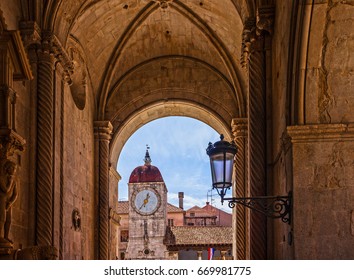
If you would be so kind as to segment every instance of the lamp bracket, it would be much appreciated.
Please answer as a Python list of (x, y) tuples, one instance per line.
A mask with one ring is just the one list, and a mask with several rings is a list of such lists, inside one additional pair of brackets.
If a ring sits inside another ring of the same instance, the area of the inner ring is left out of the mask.
[(290, 224), (291, 222), (292, 195), (292, 192), (288, 192), (288, 196), (269, 196), (247, 197), (241, 197), (223, 198), (224, 201), (228, 201), (229, 208), (234, 208), (238, 204), (242, 205), (265, 215), (270, 218), (276, 219), (281, 218), (282, 222)]

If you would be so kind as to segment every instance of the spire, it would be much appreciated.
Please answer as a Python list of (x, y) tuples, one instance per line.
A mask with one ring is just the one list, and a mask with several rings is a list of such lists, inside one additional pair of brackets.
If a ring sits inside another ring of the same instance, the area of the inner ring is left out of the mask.
[(149, 151), (147, 151), (151, 148), (147, 145), (146, 144), (147, 150), (146, 148), (145, 160), (144, 158), (145, 165), (151, 165), (152, 160), (151, 159), (149, 153)]

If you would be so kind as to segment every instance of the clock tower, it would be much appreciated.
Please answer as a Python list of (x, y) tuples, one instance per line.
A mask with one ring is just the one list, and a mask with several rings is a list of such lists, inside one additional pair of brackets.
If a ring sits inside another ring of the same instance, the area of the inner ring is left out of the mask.
[(129, 203), (129, 238), (126, 259), (166, 259), (167, 249), (163, 242), (165, 237), (167, 214), (167, 190), (159, 169), (151, 164), (151, 159), (147, 148), (145, 158), (145, 164), (134, 169), (130, 176), (128, 185)]

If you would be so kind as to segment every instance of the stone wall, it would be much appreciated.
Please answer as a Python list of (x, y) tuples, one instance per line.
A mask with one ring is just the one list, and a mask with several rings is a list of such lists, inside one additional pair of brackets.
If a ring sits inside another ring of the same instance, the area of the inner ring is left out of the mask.
[(352, 247), (354, 239), (353, 223), (354, 173), (353, 154), (349, 152), (354, 149), (354, 133), (353, 125), (337, 124), (339, 125), (318, 125), (289, 127), (288, 130), (293, 142), (294, 194), (294, 202), (293, 215), (295, 255), (295, 259), (354, 259), (354, 254)]
[(353, 107), (354, 101), (354, 97), (352, 93), (354, 90), (353, 78), (354, 68), (354, 60), (352, 54), (354, 47), (354, 5), (353, 1), (341, 1), (332, 0), (328, 1), (317, 1), (313, 8), (310, 30), (308, 53), (306, 81), (306, 96), (305, 101), (306, 123), (348, 123), (354, 121)]
[[(72, 97), (69, 86), (65, 86), (64, 91), (64, 120), (63, 143), (64, 147), (63, 162), (63, 234), (64, 243), (63, 254), (64, 259), (90, 259), (94, 258), (94, 238), (95, 212), (94, 168), (93, 116), (93, 99), (90, 91), (86, 96), (86, 105), (83, 110), (79, 110), (76, 106)], [(81, 229), (75, 229), (72, 223), (72, 213), (75, 208), (81, 213)]]
[(292, 140), (292, 179), (294, 195), (293, 214), (294, 258), (299, 259), (353, 259), (354, 254), (351, 248), (354, 240), (352, 226), (353, 197), (354, 193), (353, 182), (353, 156), (350, 152), (353, 148), (353, 132), (352, 127), (353, 117), (353, 77), (354, 61), (350, 55), (353, 50), (354, 35), (353, 28), (354, 8), (353, 1), (307, 1), (304, 7), (303, 26), (303, 35), (299, 38), (298, 53), (302, 52), (298, 61), (294, 59), (293, 63), (299, 63), (298, 75), (291, 86), (299, 88), (291, 98), (293, 103), (292, 112), (294, 117), (291, 123), (297, 125), (288, 127), (288, 132)]

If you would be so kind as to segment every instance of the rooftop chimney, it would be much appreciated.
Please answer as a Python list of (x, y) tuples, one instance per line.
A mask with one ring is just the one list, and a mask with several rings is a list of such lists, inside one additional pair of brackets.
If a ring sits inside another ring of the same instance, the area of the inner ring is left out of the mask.
[(179, 203), (179, 209), (180, 207), (183, 211), (183, 204), (184, 192), (180, 192), (178, 193)]

